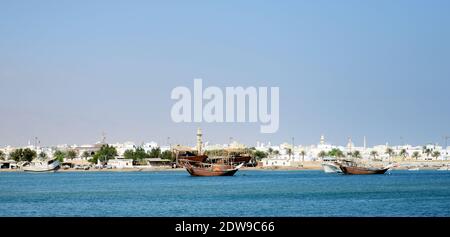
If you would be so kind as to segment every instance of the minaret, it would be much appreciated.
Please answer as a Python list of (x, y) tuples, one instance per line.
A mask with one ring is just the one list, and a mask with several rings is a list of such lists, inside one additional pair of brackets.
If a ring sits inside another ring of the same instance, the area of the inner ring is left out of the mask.
[(347, 148), (351, 153), (353, 146), (353, 145), (351, 137), (349, 137), (348, 140)]
[(324, 145), (325, 143), (325, 139), (324, 135), (321, 135), (320, 140), (320, 145)]
[(106, 144), (106, 133), (104, 132), (102, 132), (101, 143), (102, 144)]
[(366, 136), (364, 136), (364, 150), (366, 150), (367, 146), (366, 140)]
[(198, 127), (197, 134), (197, 149), (198, 155), (201, 155), (202, 153), (202, 130), (199, 128)]

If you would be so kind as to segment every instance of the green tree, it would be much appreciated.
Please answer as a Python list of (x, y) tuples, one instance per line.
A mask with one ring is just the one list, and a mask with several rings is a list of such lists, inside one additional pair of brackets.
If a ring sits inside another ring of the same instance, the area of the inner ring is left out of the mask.
[(135, 149), (137, 150), (133, 150), (129, 149), (124, 152), (124, 157), (128, 159), (132, 159), (134, 161), (141, 161), (145, 159), (150, 157), (150, 154), (146, 153), (144, 149), (141, 147), (139, 147)]
[(66, 153), (66, 157), (69, 159), (75, 159), (78, 155), (77, 151), (73, 150), (68, 150)]
[(53, 154), (53, 157), (60, 162), (63, 162), (65, 157), (66, 157), (66, 153), (60, 150), (56, 150)]
[(128, 150), (125, 150), (124, 155), (123, 153), (124, 158), (129, 159), (133, 159), (134, 161), (135, 157), (134, 150), (130, 149), (126, 149)]
[(268, 153), (261, 151), (256, 150), (256, 151), (253, 152), (253, 157), (258, 161), (262, 160), (262, 159), (267, 157), (268, 155)]
[(47, 158), (47, 154), (43, 152), (39, 153), (39, 158), (44, 160), (45, 159)]
[(361, 151), (356, 150), (355, 151), (351, 153), (351, 156), (355, 158), (361, 158), (362, 156), (360, 152)]
[(304, 162), (304, 158), (306, 154), (306, 153), (303, 149), (302, 152), (301, 150), (299, 154), (302, 156), (302, 162)]
[(268, 148), (268, 153), (269, 157), (271, 157), (274, 151), (272, 148)]
[(387, 149), (386, 147), (385, 155), (386, 153), (389, 157), (389, 160), (391, 160), (392, 156), (396, 154), (395, 153), (393, 149), (388, 147)]
[(9, 159), (17, 161), (17, 162), (21, 160), (23, 151), (22, 149), (17, 149), (15, 150), (11, 152), (10, 151), (9, 158)]
[(286, 151), (289, 156), (289, 158), (290, 160), (293, 153), (293, 150), (291, 148), (287, 148)]
[(418, 160), (419, 156), (420, 158), (420, 153), (418, 151), (414, 151), (416, 152), (413, 152), (412, 157), (416, 160)]
[(23, 149), (19, 148), (21, 149), (16, 149), (16, 150), (10, 153), (10, 158), (18, 162), (21, 161), (32, 161), (35, 157), (36, 159), (37, 155), (36, 151), (34, 151), (28, 148)]
[(149, 152), (149, 153), (148, 157), (152, 158), (156, 158), (161, 157), (161, 150), (158, 146), (157, 148), (152, 148)]
[(373, 160), (377, 160), (376, 159), (378, 155), (378, 152), (374, 150), (370, 152), (370, 154), (373, 158)]
[(345, 157), (344, 153), (339, 149), (337, 148), (333, 148), (332, 150), (328, 152), (328, 156), (339, 158)]
[(278, 158), (279, 153), (280, 154), (279, 150), (275, 150), (274, 153)]
[(442, 154), (438, 151), (434, 151), (432, 154), (432, 158), (433, 157), (436, 159)]
[(423, 153), (424, 153), (428, 156), (426, 157), (430, 157), (431, 156), (433, 152), (432, 149), (428, 148), (425, 147)]
[(86, 158), (90, 157), (90, 155), (88, 151), (84, 151), (82, 154), (82, 156), (84, 159), (88, 159)]
[(149, 153), (148, 155), (142, 147), (138, 147), (137, 149), (136, 147), (135, 154), (135, 160), (141, 161), (145, 159), (145, 158), (149, 158)]
[(173, 162), (175, 159), (175, 157), (171, 151), (167, 150), (161, 153), (161, 159), (165, 159), (169, 160)]
[(325, 156), (326, 158), (327, 154), (325, 151), (320, 151), (317, 156), (323, 160)]
[(31, 161), (35, 158), (37, 157), (37, 152), (28, 148), (25, 148), (23, 151), (23, 157), (25, 161)]
[(6, 154), (2, 151), (0, 149), (0, 160), (5, 160), (6, 158)]
[(104, 163), (108, 161), (110, 159), (114, 159), (118, 154), (116, 148), (108, 145), (107, 143), (106, 145), (102, 145), (102, 146), (98, 152), (96, 152), (96, 153), (90, 161), (90, 162), (95, 163), (96, 163), (99, 161)]
[(406, 150), (407, 149), (401, 149), (400, 153), (398, 154), (404, 158), (407, 158), (408, 154)]

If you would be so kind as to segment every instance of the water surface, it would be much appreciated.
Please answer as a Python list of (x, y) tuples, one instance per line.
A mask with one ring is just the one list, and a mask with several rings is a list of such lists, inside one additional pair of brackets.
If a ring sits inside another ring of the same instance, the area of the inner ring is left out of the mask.
[(67, 172), (45, 173), (0, 172), (0, 216), (187, 216), (446, 216), (450, 216), (450, 171), (394, 171), (386, 175), (348, 176), (333, 174), (326, 174), (320, 171), (239, 171), (234, 177), (191, 177), (184, 171), (165, 171), (161, 172)]

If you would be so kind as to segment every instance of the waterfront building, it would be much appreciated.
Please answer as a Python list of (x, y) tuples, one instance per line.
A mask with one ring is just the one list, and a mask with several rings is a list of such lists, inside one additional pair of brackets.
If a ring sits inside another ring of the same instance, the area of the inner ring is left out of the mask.
[(169, 166), (171, 165), (171, 161), (167, 159), (155, 158), (149, 158), (145, 159), (146, 162), (149, 167), (156, 167)]
[(107, 165), (112, 166), (110, 167), (120, 169), (127, 168), (133, 168), (133, 161), (132, 159), (114, 158), (116, 159), (111, 159), (107, 161)]
[(8, 159), (6, 160), (0, 160), (0, 169), (11, 169), (18, 168), (17, 163), (17, 162), (13, 160), (8, 160)]
[(292, 166), (290, 161), (289, 160), (284, 158), (285, 157), (279, 158), (281, 157), (276, 157), (272, 158), (266, 158), (262, 159), (262, 162), (263, 166), (281, 166), (283, 167)]

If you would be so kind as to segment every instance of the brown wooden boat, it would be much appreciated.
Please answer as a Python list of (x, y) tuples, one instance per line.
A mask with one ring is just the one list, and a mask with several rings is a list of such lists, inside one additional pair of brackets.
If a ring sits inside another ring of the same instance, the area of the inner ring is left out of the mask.
[(185, 160), (180, 160), (180, 162), (192, 176), (232, 176), (242, 167), (243, 163), (237, 166), (231, 165), (218, 164), (202, 163), (193, 163), (189, 161)]
[(379, 167), (372, 167), (365, 165), (359, 164), (356, 162), (352, 160), (342, 160), (337, 163), (336, 163), (340, 168), (341, 169), (343, 174), (352, 175), (359, 175), (380, 174), (385, 174), (390, 168), (394, 167), (394, 163), (387, 166), (381, 168)]
[(386, 173), (389, 168), (369, 168), (365, 167), (349, 166), (340, 165), (340, 167), (342, 171), (344, 174), (353, 175), (359, 175), (378, 174), (382, 174)]
[(180, 155), (178, 155), (178, 159), (181, 160), (187, 160), (195, 162), (205, 162), (207, 160), (208, 156), (206, 155), (197, 155), (191, 152), (185, 152), (184, 154)]
[(251, 156), (241, 155), (233, 155), (235, 156), (231, 156), (231, 158), (230, 158), (232, 162), (237, 163), (248, 163), (250, 162), (252, 158)]

